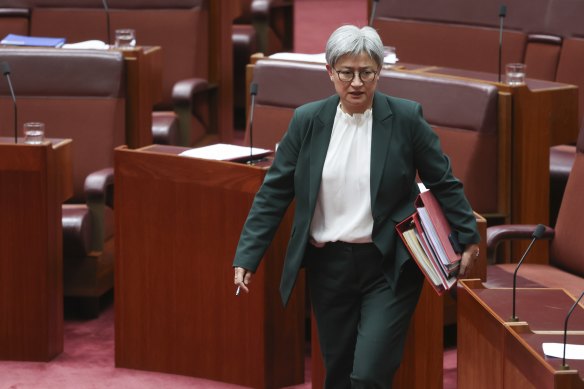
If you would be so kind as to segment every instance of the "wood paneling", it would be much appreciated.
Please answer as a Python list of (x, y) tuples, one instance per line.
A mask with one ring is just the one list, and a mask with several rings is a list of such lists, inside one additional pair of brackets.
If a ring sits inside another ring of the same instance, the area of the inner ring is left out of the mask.
[(63, 351), (63, 301), (61, 203), (72, 195), (71, 154), (71, 141), (56, 141), (54, 146), (48, 142), (41, 145), (10, 144), (11, 139), (1, 138), (0, 146), (0, 360), (48, 361)]
[(292, 214), (288, 212), (253, 281), (250, 294), (234, 295), (232, 262), (239, 236), (254, 196), (263, 180), (265, 168), (234, 163), (194, 159), (175, 155), (181, 147), (153, 146), (139, 150), (117, 149), (115, 159), (116, 248), (115, 293), (116, 366), (194, 376), (258, 388), (273, 388), (302, 383), (304, 378), (304, 276), (299, 277), (294, 294), (286, 309), (282, 308), (278, 287), (285, 249), (290, 231)]

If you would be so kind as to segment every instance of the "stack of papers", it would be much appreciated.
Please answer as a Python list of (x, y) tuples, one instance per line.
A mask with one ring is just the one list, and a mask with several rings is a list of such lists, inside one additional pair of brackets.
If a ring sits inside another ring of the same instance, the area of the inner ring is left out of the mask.
[[(325, 53), (311, 54), (296, 53), (284, 52), (276, 53), (269, 56), (270, 59), (284, 60), (305, 62), (314, 63), (319, 63), (326, 64), (326, 60)], [(384, 57), (384, 64), (395, 64), (399, 61), (395, 53), (391, 53)]]
[(243, 146), (219, 143), (213, 145), (197, 148), (186, 150), (178, 155), (190, 157), (214, 160), (235, 161), (248, 159), (251, 157), (256, 158), (265, 156), (271, 153), (271, 150), (258, 148), (252, 148)]
[(104, 50), (109, 49), (110, 45), (100, 40), (87, 40), (89, 41), (85, 41), (74, 43), (65, 44), (61, 47), (63, 48), (70, 49), (91, 49)]
[(396, 229), (417, 265), (438, 294), (442, 294), (456, 283), (458, 270), (460, 266), (461, 254), (455, 251), (450, 238), (454, 236), (450, 226), (438, 202), (430, 191), (423, 191), (416, 199), (417, 211), (396, 226)]

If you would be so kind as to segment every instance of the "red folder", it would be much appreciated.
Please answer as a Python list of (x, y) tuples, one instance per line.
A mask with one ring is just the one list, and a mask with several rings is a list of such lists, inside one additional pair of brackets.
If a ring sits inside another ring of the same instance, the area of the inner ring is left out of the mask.
[[(396, 230), (416, 263), (436, 292), (441, 295), (456, 284), (456, 272), (460, 263), (461, 255), (455, 252), (449, 239), (451, 228), (438, 202), (429, 190), (420, 194), (416, 200), (415, 204), (418, 210), (396, 226)], [(435, 249), (431, 245), (429, 235), (433, 233), (443, 247), (446, 258), (441, 260)], [(420, 218), (420, 208), (426, 209), (431, 225), (426, 229), (423, 225)]]
[(422, 207), (426, 209), (440, 242), (441, 242), (447, 257), (451, 263), (455, 263), (461, 260), (461, 253), (456, 253), (449, 238), (453, 230), (452, 229), (439, 203), (431, 191), (427, 190), (419, 194), (414, 205), (418, 208)]

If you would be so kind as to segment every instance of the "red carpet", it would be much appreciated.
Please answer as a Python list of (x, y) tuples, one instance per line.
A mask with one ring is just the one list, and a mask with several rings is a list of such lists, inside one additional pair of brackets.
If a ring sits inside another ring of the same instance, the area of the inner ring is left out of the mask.
[[(104, 388), (139, 389), (158, 389), (162, 388), (183, 389), (191, 388), (206, 389), (236, 389), (245, 387), (197, 378), (119, 368), (114, 367), (114, 314), (113, 305), (109, 305), (97, 319), (87, 321), (75, 320), (65, 320), (65, 348), (63, 353), (49, 363), (25, 362), (0, 362), (0, 389), (100, 389)], [(455, 349), (446, 352), (444, 358), (444, 389), (456, 389), (456, 362)], [(305, 384), (293, 386), (286, 389), (310, 389), (310, 371), (307, 371)], [(309, 356), (307, 356), (307, 366), (310, 366)]]
[(238, 386), (189, 377), (115, 368), (114, 363), (114, 335), (113, 304), (100, 314), (98, 319), (87, 321), (69, 320), (65, 321), (65, 339), (64, 352), (55, 359), (49, 363), (23, 362), (0, 362), (0, 388), (5, 389), (78, 389), (117, 388), (131, 389), (158, 388), (169, 388), (178, 389), (187, 388), (216, 389), (243, 388)]

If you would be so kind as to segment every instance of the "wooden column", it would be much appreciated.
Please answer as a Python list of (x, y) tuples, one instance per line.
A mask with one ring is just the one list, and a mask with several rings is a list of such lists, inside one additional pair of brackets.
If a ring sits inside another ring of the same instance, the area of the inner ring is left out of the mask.
[(41, 145), (11, 144), (8, 138), (0, 138), (0, 360), (49, 361), (63, 351), (63, 304), (61, 204), (72, 195), (71, 140), (55, 142), (54, 146), (49, 141)]

